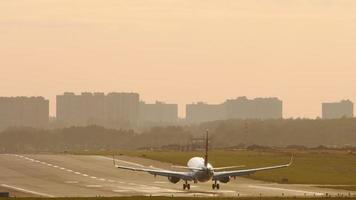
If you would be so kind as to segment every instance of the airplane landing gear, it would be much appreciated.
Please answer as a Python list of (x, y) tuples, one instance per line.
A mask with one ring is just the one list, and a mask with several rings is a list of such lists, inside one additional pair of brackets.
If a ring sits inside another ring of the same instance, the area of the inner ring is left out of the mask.
[(220, 185), (218, 184), (214, 184), (216, 183), (212, 184), (212, 189), (215, 190), (215, 189), (219, 190), (220, 189)]
[(183, 190), (187, 190), (185, 189), (190, 190), (190, 185), (186, 180), (185, 183), (183, 185)]
[(188, 189), (186, 190), (190, 190), (190, 184), (183, 184), (183, 190)]
[(217, 190), (221, 189), (220, 188), (219, 182), (218, 184), (216, 180), (214, 180), (214, 183), (212, 185), (212, 189), (215, 190), (215, 189)]

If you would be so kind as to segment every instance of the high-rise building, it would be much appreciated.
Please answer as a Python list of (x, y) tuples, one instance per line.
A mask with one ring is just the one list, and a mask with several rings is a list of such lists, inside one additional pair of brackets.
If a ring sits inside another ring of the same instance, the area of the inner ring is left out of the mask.
[(223, 104), (209, 104), (201, 102), (197, 102), (199, 103), (195, 103), (186, 105), (186, 120), (189, 122), (199, 123), (200, 122), (210, 121), (221, 120), (225, 118), (226, 114), (226, 112)]
[(47, 128), (49, 121), (49, 101), (41, 97), (0, 97), (0, 129), (11, 127), (24, 127), (43, 128)]
[(176, 104), (165, 104), (167, 103), (157, 101), (155, 104), (148, 104), (144, 102), (140, 102), (139, 112), (139, 116), (140, 122), (145, 123), (145, 122), (152, 123), (176, 123), (178, 120), (178, 105)]
[(127, 128), (136, 126), (138, 118), (139, 100), (139, 95), (136, 93), (110, 93), (106, 95), (103, 93), (89, 93), (85, 92), (80, 95), (76, 95), (73, 93), (65, 93), (62, 95), (57, 95), (57, 121), (64, 126), (77, 126), (98, 125), (110, 128)]
[[(138, 121), (139, 115), (139, 94), (135, 93), (109, 93), (107, 96), (107, 102), (109, 122), (110, 127), (132, 127), (136, 126)], [(115, 126), (118, 125), (120, 126)]]
[(239, 98), (227, 100), (224, 104), (225, 104), (226, 118), (231, 119), (281, 119), (283, 116), (283, 105), (282, 101), (277, 98), (262, 98), (248, 99), (245, 97), (239, 97)]
[(192, 122), (199, 122), (219, 120), (230, 119), (279, 119), (283, 117), (283, 105), (282, 101), (277, 98), (262, 98), (248, 99), (245, 97), (238, 97), (240, 98), (226, 100), (223, 104), (214, 104), (216, 105), (202, 103), (190, 104), (186, 106), (186, 115), (187, 121)]
[(347, 118), (352, 118), (353, 116), (353, 102), (352, 102), (349, 100), (343, 100), (339, 102), (327, 103), (322, 103), (322, 118), (325, 119), (330, 119)]

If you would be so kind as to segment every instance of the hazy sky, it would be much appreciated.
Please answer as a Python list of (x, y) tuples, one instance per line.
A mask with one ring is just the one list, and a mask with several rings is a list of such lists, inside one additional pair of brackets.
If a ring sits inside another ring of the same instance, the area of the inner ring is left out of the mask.
[(238, 96), (261, 97), (277, 96), (284, 101), (284, 117), (315, 117), (320, 115), (322, 101), (334, 101), (348, 98), (356, 103), (356, 0), (103, 0), (0, 0), (0, 96), (39, 95), (51, 99), (51, 115), (55, 114), (55, 95), (68, 91), (78, 92), (85, 91), (132, 91), (140, 93), (142, 99), (151, 102), (158, 100), (180, 104), (180, 115), (184, 116), (185, 104), (198, 101), (217, 103), (223, 102), (227, 98), (233, 98)]

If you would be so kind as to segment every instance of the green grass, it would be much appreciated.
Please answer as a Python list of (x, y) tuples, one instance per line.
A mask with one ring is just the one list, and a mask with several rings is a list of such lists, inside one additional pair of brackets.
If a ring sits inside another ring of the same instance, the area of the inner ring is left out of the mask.
[[(294, 164), (288, 168), (259, 172), (250, 176), (250, 178), (273, 182), (281, 182), (282, 178), (287, 178), (289, 183), (297, 184), (344, 185), (356, 185), (356, 155), (343, 152), (318, 152), (311, 151), (307, 152), (294, 152)], [(220, 167), (232, 165), (244, 165), (248, 168), (260, 167), (288, 163), (292, 153), (276, 151), (277, 152), (269, 152), (247, 151), (246, 150), (236, 151), (216, 150), (209, 153), (209, 162), (215, 167)], [(186, 165), (188, 159), (194, 156), (202, 156), (202, 152), (175, 152), (171, 151), (167, 152), (151, 151), (121, 151), (115, 153), (131, 156), (143, 157), (145, 158), (167, 162), (178, 165)], [(102, 153), (106, 155), (111, 153)]]
[(342, 190), (352, 191), (356, 191), (356, 186), (350, 186), (338, 185), (340, 186), (336, 185), (332, 185), (334, 186), (319, 186), (322, 188), (328, 188)]
[[(292, 166), (288, 168), (261, 172), (251, 175), (251, 178), (268, 181), (279, 182), (284, 178), (288, 179), (289, 183), (304, 184), (319, 184), (352, 185), (356, 185), (356, 156), (344, 153), (324, 152), (308, 152), (306, 153), (296, 153), (294, 156), (294, 162)], [(220, 167), (232, 165), (244, 165), (248, 168), (260, 167), (288, 163), (290, 159), (290, 153), (270, 152), (238, 151), (212, 151), (209, 156), (210, 162), (213, 166)], [(139, 156), (180, 165), (186, 165), (187, 160), (194, 156), (201, 156), (201, 152), (150, 152), (129, 152), (128, 155), (135, 156)]]

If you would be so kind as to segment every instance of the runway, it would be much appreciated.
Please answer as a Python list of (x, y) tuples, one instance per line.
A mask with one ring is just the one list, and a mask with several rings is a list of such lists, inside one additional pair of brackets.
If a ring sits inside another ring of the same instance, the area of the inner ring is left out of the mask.
[[(162, 196), (253, 196), (323, 196), (327, 194), (334, 196), (343, 194), (355, 196), (356, 193), (343, 190), (339, 190), (322, 188), (310, 185), (295, 185), (270, 183), (243, 178), (238, 178), (226, 184), (221, 183), (221, 190), (211, 190), (211, 182), (205, 183), (191, 184), (191, 191), (186, 191), (182, 190), (182, 182), (175, 184), (170, 183), (165, 177), (155, 177), (149, 174), (142, 172), (135, 172), (116, 169), (113, 165), (112, 159), (108, 157), (98, 156), (58, 155), (26, 155), (0, 154), (0, 190), (10, 191), (13, 196), (67, 197), (123, 196), (143, 195)], [(150, 166), (168, 169), (170, 168), (170, 164), (139, 158), (121, 156), (116, 159), (117, 164), (131, 166), (135, 163), (144, 166)]]

